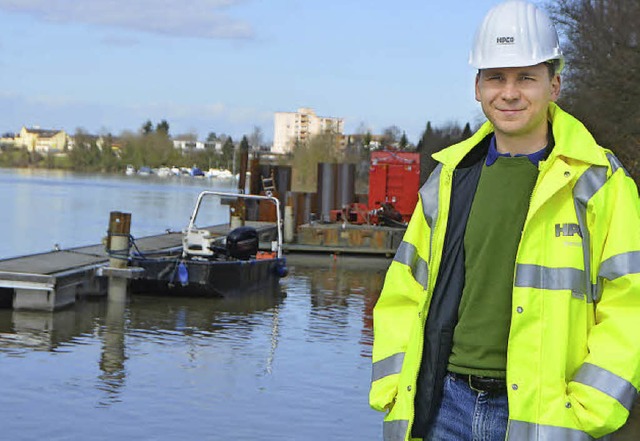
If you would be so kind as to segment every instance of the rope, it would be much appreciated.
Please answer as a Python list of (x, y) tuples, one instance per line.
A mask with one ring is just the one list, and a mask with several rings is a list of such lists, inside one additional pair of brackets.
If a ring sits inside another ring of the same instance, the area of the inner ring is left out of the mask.
[(135, 241), (135, 239), (130, 233), (129, 238), (129, 244), (130, 248), (132, 246), (135, 248), (137, 255), (141, 257), (142, 258), (146, 258), (144, 254), (142, 252), (138, 247)]

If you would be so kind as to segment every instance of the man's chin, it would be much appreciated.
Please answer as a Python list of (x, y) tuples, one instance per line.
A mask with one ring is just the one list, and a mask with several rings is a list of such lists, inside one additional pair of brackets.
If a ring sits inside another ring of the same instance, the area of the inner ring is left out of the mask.
[(498, 121), (493, 123), (496, 132), (499, 132), (507, 136), (517, 136), (523, 134), (524, 130), (524, 126), (521, 122), (513, 121)]

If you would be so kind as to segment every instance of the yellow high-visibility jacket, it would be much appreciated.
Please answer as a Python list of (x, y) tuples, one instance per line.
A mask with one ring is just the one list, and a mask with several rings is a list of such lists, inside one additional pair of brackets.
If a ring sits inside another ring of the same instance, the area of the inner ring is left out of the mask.
[[(509, 412), (507, 441), (554, 440), (584, 441), (599, 438), (616, 430), (624, 424), (640, 388), (640, 205), (636, 185), (612, 152), (599, 146), (581, 123), (552, 103), (549, 112), (555, 146), (546, 160), (539, 162), (539, 174), (532, 195), (515, 262), (512, 298), (512, 312), (507, 354), (507, 377)], [(439, 164), (420, 191), (420, 198), (398, 251), (389, 268), (381, 295), (374, 309), (373, 373), (369, 400), (374, 409), (387, 412), (384, 424), (384, 441), (412, 440), (411, 430), (415, 420), (416, 383), (422, 364), (432, 362), (447, 366), (448, 352), (435, 361), (423, 356), (426, 329), (433, 320), (430, 307), (442, 259), (448, 224), (458, 221), (450, 216), (454, 170), (469, 153), (493, 132), (492, 124), (486, 122), (473, 137), (433, 155)]]

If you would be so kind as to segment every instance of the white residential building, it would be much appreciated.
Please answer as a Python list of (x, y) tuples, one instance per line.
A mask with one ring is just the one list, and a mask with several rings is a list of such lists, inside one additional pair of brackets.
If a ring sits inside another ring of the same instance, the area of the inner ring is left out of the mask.
[(219, 141), (203, 141), (205, 142), (189, 139), (182, 139), (178, 138), (173, 140), (173, 144), (174, 148), (184, 151), (203, 150), (214, 150), (220, 152), (222, 149), (223, 144)]
[(187, 150), (205, 150), (205, 143), (200, 141), (189, 140), (181, 139), (174, 139), (173, 142), (174, 148), (179, 149), (184, 151)]
[(277, 153), (287, 153), (291, 151), (297, 142), (303, 143), (308, 141), (312, 136), (327, 132), (331, 132), (340, 135), (344, 133), (344, 119), (333, 117), (320, 117), (316, 115), (313, 109), (307, 108), (299, 108), (297, 112), (276, 112), (274, 119), (274, 139), (272, 152)]

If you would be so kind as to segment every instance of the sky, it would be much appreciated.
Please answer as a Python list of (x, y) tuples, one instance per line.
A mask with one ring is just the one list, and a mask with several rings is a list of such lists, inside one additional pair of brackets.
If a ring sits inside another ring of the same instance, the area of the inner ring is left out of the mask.
[(266, 143), (273, 138), (274, 112), (290, 112), (309, 106), (320, 116), (344, 118), (346, 133), (356, 133), (364, 127), (377, 134), (393, 124), (403, 130), (415, 144), (429, 121), (436, 126), (452, 123), (477, 125), (483, 118), (473, 90), (475, 71), (468, 64), (468, 55), (475, 31), (485, 14), (499, 0), (341, 0), (0, 0), (0, 133), (19, 132), (22, 126), (64, 130), (72, 134), (79, 128), (98, 134), (137, 130), (147, 121), (168, 120), (172, 136), (193, 132), (202, 140), (211, 132), (228, 134), (236, 139), (260, 127)]

